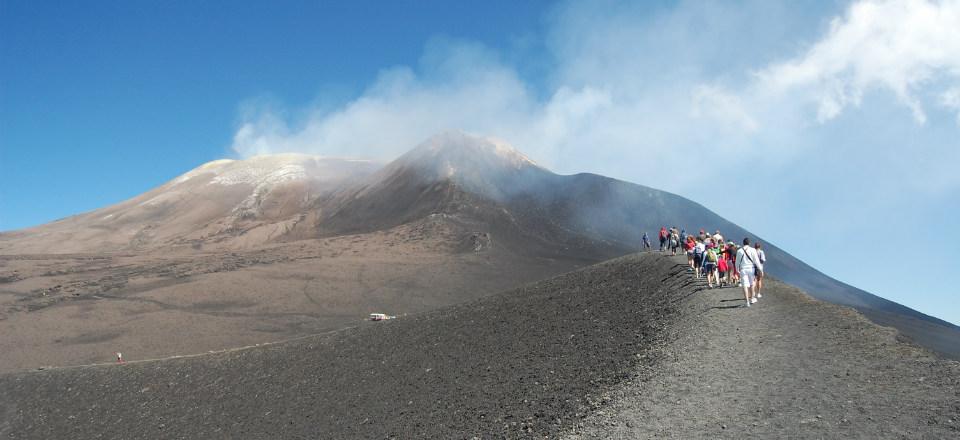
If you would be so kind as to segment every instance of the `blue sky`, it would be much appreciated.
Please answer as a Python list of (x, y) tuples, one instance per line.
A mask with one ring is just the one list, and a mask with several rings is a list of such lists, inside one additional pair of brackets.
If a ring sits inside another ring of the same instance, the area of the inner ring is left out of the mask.
[(960, 211), (960, 140), (960, 1), (946, 1), (538, 2), (97, 2), (93, 4), (0, 1), (0, 230), (18, 229), (107, 205), (139, 194), (211, 159), (286, 151), (391, 159), (437, 131), (454, 128), (504, 138), (545, 166), (562, 173), (594, 172), (675, 192), (695, 200), (777, 244), (833, 277), (932, 315), (960, 324), (957, 278), (960, 256), (949, 245)]

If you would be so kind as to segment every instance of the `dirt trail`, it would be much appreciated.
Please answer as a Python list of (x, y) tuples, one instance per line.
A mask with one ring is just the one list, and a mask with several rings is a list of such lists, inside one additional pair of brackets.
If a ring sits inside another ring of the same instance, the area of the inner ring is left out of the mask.
[(853, 310), (818, 301), (790, 286), (770, 280), (765, 287), (763, 298), (751, 308), (743, 308), (742, 292), (737, 288), (701, 290), (683, 304), (682, 318), (672, 330), (674, 342), (661, 351), (665, 360), (651, 380), (620, 385), (606, 394), (612, 404), (588, 417), (567, 439), (606, 438), (960, 438), (960, 363), (938, 358), (927, 351), (897, 339), (895, 331), (875, 325)]

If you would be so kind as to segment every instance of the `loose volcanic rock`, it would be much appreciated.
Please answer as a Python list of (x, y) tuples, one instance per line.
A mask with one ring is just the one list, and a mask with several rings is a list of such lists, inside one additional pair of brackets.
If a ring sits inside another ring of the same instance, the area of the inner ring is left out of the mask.
[(651, 255), (626, 257), (462, 305), (279, 344), (201, 356), (110, 366), (81, 367), (12, 374), (0, 378), (3, 438), (401, 438), (537, 437), (552, 436), (574, 425), (590, 411), (605, 405), (601, 395), (609, 386), (636, 378), (639, 364), (650, 365), (657, 361), (652, 349), (663, 344), (663, 330), (679, 317), (675, 304), (690, 290), (684, 269), (669, 259)]

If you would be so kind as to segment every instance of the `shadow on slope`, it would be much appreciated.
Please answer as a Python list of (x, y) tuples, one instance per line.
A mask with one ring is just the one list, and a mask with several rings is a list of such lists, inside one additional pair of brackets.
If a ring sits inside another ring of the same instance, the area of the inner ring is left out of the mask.
[(601, 405), (601, 393), (611, 385), (635, 379), (638, 366), (652, 367), (656, 349), (667, 342), (665, 329), (679, 318), (678, 301), (691, 292), (693, 282), (682, 267), (668, 258), (649, 254), (629, 256), (458, 306), (381, 323), (369, 323), (334, 333), (273, 345), (202, 356), (110, 366), (81, 367), (8, 375), (1, 378), (0, 433), (6, 438), (152, 438), (157, 437), (180, 438), (431, 438), (552, 436), (578, 422), (590, 409)]

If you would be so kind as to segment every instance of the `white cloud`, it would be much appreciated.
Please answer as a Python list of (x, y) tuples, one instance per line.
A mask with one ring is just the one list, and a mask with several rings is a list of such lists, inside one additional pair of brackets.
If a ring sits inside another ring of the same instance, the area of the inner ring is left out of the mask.
[[(934, 2), (917, 0), (885, 1), (862, 0), (849, 6), (821, 32), (808, 18), (803, 29), (796, 22), (805, 10), (759, 0), (738, 6), (688, 1), (652, 13), (647, 5), (615, 2), (595, 4), (565, 3), (548, 17), (549, 30), (545, 39), (553, 62), (544, 77), (529, 82), (518, 73), (523, 68), (504, 62), (497, 52), (477, 43), (446, 40), (431, 41), (418, 65), (386, 68), (359, 97), (331, 110), (315, 110), (296, 120), (270, 108), (245, 112), (232, 147), (241, 155), (286, 151), (392, 159), (434, 133), (453, 128), (500, 137), (519, 147), (537, 162), (561, 172), (591, 171), (683, 192), (717, 179), (720, 173), (681, 173), (661, 164), (710, 153), (720, 156), (729, 167), (763, 161), (771, 173), (803, 154), (813, 154), (822, 142), (832, 143), (828, 123), (846, 111), (872, 102), (885, 108), (888, 101), (875, 96), (891, 96), (919, 122), (927, 121), (927, 112), (948, 109), (959, 112), (954, 93), (935, 89), (957, 81), (960, 69), (960, 0)], [(896, 158), (898, 148), (918, 136), (901, 131), (879, 140), (887, 145), (849, 143), (851, 156), (887, 157), (880, 166), (906, 166)], [(908, 164), (916, 175), (929, 175), (935, 164)], [(950, 145), (926, 145), (931, 154)], [(939, 97), (938, 106), (929, 107), (930, 97)], [(799, 45), (797, 34), (812, 43)], [(954, 178), (935, 185), (955, 185)], [(869, 115), (872, 109), (860, 107), (860, 113)]]
[(741, 99), (738, 95), (730, 93), (716, 86), (700, 85), (693, 90), (693, 106), (692, 111), (694, 117), (708, 116), (724, 122), (728, 126), (732, 125), (746, 132), (755, 132), (759, 127), (757, 122), (744, 106)]
[(513, 70), (499, 63), (494, 54), (477, 44), (436, 41), (429, 47), (419, 72), (407, 67), (397, 67), (384, 70), (362, 96), (333, 111), (313, 113), (296, 127), (290, 127), (272, 111), (246, 112), (234, 138), (233, 149), (244, 156), (279, 151), (305, 152), (337, 156), (374, 156), (389, 159), (439, 131), (451, 128), (462, 128), (479, 132), (501, 131), (505, 127), (529, 121), (532, 101), (524, 84)]
[(953, 87), (945, 91), (941, 96), (940, 103), (945, 107), (957, 111), (957, 124), (960, 125), (960, 87)]
[(835, 118), (847, 107), (860, 105), (864, 94), (873, 89), (884, 89), (893, 93), (911, 111), (916, 123), (926, 123), (927, 116), (918, 91), (941, 77), (960, 79), (960, 0), (933, 1), (915, 0), (877, 1), (865, 0), (853, 4), (842, 18), (833, 18), (827, 35), (798, 57), (762, 69), (757, 74), (768, 93), (781, 93), (798, 87), (809, 92), (816, 102), (818, 120), (822, 122)]

